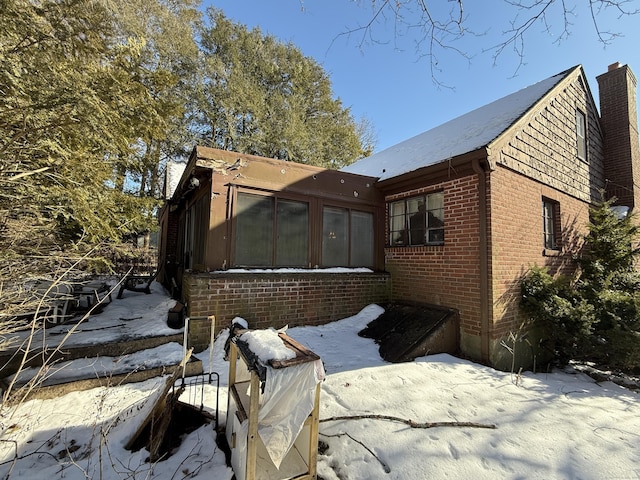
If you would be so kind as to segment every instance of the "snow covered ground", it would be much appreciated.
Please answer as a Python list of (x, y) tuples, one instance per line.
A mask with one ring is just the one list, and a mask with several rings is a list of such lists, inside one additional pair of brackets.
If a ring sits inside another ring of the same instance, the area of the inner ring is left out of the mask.
[[(640, 479), (640, 395), (611, 383), (597, 383), (580, 372), (524, 373), (519, 377), (447, 355), (427, 356), (409, 364), (388, 364), (381, 359), (374, 341), (358, 337), (357, 332), (382, 312), (380, 307), (371, 304), (355, 316), (323, 326), (290, 328), (287, 334), (322, 357), (327, 375), (322, 385), (320, 416), (320, 441), (327, 446), (318, 457), (318, 475), (326, 480), (349, 479), (525, 479)], [(4, 478), (48, 479), (174, 479), (189, 478), (226, 480), (234, 475), (216, 444), (213, 425), (206, 425), (187, 436), (172, 457), (153, 465), (145, 462), (148, 451), (128, 452), (124, 447), (149, 412), (153, 398), (164, 385), (163, 377), (139, 383), (72, 393), (52, 400), (30, 400), (16, 409), (1, 409), (0, 475)], [(160, 315), (157, 305), (166, 313), (168, 298), (156, 284), (153, 295), (133, 294), (106, 307), (103, 313), (92, 318), (87, 325), (115, 325), (114, 318), (125, 318), (133, 330), (164, 329), (165, 314)], [(206, 351), (197, 355), (208, 369), (210, 352), (221, 378), (220, 401), (221, 424), (226, 421), (228, 365), (223, 359), (222, 348), (226, 335), (220, 335), (212, 352)], [(437, 422), (472, 422), (479, 425), (495, 425), (494, 429), (452, 426), (413, 428), (406, 424), (371, 418), (323, 422), (327, 417), (387, 415), (422, 423)], [(207, 385), (204, 392), (205, 409), (215, 412), (216, 387)], [(114, 327), (93, 332), (102, 342)], [(186, 392), (183, 399), (198, 398), (200, 392)], [(138, 352), (136, 362), (153, 362)], [(147, 357), (159, 356), (158, 350), (148, 350)]]

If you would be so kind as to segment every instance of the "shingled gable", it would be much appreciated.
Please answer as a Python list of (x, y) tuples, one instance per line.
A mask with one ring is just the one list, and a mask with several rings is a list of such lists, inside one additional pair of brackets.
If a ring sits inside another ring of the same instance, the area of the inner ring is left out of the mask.
[(578, 74), (583, 75), (581, 66), (576, 66), (447, 122), (343, 168), (343, 171), (376, 177), (382, 182), (477, 151), (485, 149), (514, 127), (538, 104), (566, 79)]

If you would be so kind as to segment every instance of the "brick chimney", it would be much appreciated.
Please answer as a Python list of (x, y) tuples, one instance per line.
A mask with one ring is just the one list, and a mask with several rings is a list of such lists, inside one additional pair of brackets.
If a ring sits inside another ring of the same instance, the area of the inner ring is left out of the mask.
[(636, 96), (637, 79), (628, 66), (615, 63), (608, 67), (608, 71), (597, 77), (599, 88), (601, 123), (604, 134), (605, 177), (607, 181), (606, 192), (608, 198), (617, 197), (616, 204), (640, 208), (640, 153)]

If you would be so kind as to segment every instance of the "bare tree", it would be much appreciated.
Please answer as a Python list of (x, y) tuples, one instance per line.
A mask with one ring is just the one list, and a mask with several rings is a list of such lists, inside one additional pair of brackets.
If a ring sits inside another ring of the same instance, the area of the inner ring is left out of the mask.
[[(524, 64), (526, 40), (535, 28), (541, 27), (542, 31), (549, 34), (551, 43), (561, 42), (571, 35), (578, 13), (585, 14), (590, 18), (595, 36), (605, 47), (622, 34), (611, 29), (606, 18), (613, 14), (616, 19), (637, 15), (640, 11), (637, 0), (502, 0), (499, 7), (509, 9), (509, 24), (502, 27), (480, 24), (466, 12), (464, 0), (433, 1), (419, 0), (358, 0), (359, 5), (372, 9), (364, 24), (353, 27), (340, 35), (357, 38), (358, 46), (362, 48), (369, 44), (386, 43), (390, 40), (376, 29), (382, 23), (393, 23), (393, 42), (410, 33), (416, 40), (416, 55), (429, 59), (432, 79), (439, 85), (438, 75), (441, 71), (440, 59), (444, 54), (452, 52), (470, 61), (476, 52), (470, 51), (459, 42), (469, 37), (484, 37), (476, 42), (481, 53), (491, 53), (494, 63), (509, 51), (517, 58), (516, 72)], [(497, 41), (492, 43), (495, 33), (490, 38), (487, 34), (491, 28), (500, 28)]]

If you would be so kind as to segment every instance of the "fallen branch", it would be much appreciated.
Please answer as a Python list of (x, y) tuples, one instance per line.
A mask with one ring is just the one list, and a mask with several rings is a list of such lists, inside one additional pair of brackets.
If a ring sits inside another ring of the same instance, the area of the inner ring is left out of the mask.
[(349, 434), (345, 432), (346, 433), (340, 433), (331, 435), (325, 434), (320, 433), (320, 435), (327, 437), (332, 437), (336, 438), (337, 437), (346, 436), (355, 442), (359, 444), (369, 452), (381, 465), (386, 473), (390, 473), (391, 470), (388, 464), (383, 461), (368, 447), (362, 442), (356, 439)]
[(405, 424), (413, 428), (423, 428), (421, 429), (444, 427), (478, 428), (495, 429), (497, 425), (491, 424), (484, 424), (472, 422), (429, 422), (421, 423), (415, 422), (409, 419), (405, 419), (393, 416), (369, 414), (367, 415), (341, 416), (332, 417), (324, 419), (320, 419), (319, 422), (324, 422), (348, 420), (355, 420), (372, 419), (393, 421)]

